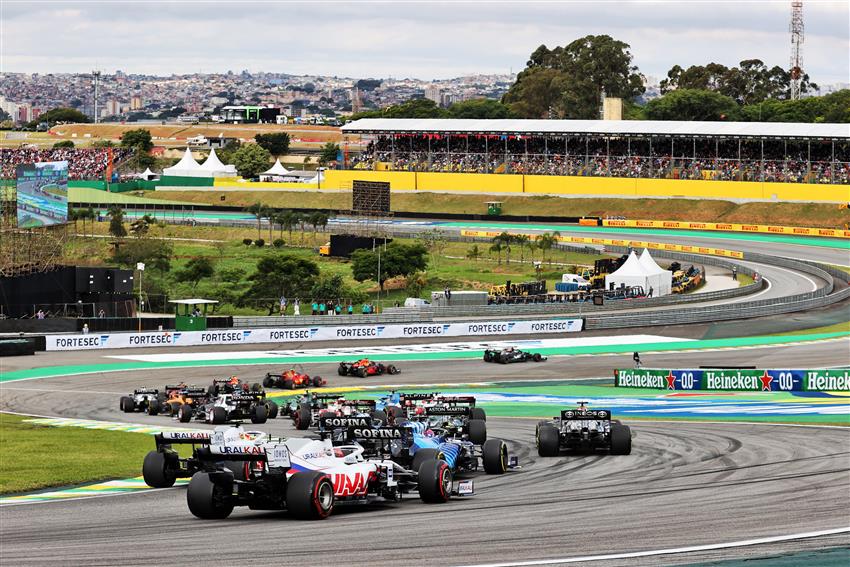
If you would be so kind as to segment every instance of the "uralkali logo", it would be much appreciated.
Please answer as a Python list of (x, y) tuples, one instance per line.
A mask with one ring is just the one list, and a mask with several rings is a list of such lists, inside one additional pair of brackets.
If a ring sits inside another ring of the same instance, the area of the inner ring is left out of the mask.
[(831, 391), (850, 391), (850, 371), (845, 370), (844, 372), (811, 370), (806, 373), (808, 390)]
[(634, 370), (636, 371), (619, 370), (617, 385), (623, 387), (650, 388), (662, 389), (666, 387), (666, 382), (663, 375), (657, 372)]

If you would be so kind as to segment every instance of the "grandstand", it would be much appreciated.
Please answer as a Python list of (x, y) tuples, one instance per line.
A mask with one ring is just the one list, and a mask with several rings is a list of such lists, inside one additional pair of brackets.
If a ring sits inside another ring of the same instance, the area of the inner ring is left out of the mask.
[(846, 124), (566, 120), (360, 119), (341, 127), (344, 136), (359, 135), (369, 142), (365, 151), (344, 163), (346, 169), (388, 171), (467, 173), (663, 179), (839, 184), (850, 184), (850, 126)]
[(0, 163), (3, 167), (0, 171), (0, 179), (14, 179), (17, 165), (42, 162), (63, 161), (69, 161), (69, 179), (80, 180), (103, 179), (110, 170), (119, 168), (120, 164), (132, 155), (132, 150), (127, 148), (95, 148), (87, 149), (65, 148), (42, 149), (36, 148), (20, 148), (16, 149), (0, 149)]

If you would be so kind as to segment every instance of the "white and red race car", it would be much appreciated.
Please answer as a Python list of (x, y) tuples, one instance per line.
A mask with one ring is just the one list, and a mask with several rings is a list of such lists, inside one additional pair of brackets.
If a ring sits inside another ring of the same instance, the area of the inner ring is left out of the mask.
[[(466, 480), (455, 483), (449, 466), (444, 460), (430, 459), (421, 463), (417, 471), (407, 469), (391, 459), (391, 443), (413, 433), (408, 429), (393, 427), (375, 427), (371, 419), (362, 417), (344, 418), (350, 431), (350, 438), (374, 440), (367, 459), (364, 446), (357, 442), (341, 443), (326, 439), (291, 438), (285, 439), (259, 435), (250, 440), (240, 428), (218, 428), (210, 437), (210, 444), (195, 451), (201, 467), (192, 477), (186, 494), (191, 514), (203, 519), (219, 519), (228, 517), (236, 505), (263, 510), (285, 510), (298, 519), (325, 519), (338, 504), (367, 504), (379, 499), (399, 502), (404, 494), (416, 491), (424, 502), (446, 502), (452, 497), (473, 494), (472, 480)], [(382, 443), (385, 448), (384, 454), (376, 454), (374, 448)]]

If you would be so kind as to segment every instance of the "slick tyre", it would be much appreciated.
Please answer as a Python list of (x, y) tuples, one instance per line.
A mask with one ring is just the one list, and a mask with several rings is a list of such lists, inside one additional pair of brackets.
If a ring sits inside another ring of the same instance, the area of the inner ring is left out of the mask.
[(126, 396), (122, 396), (120, 399), (120, 408), (123, 412), (128, 413), (133, 412), (135, 408), (135, 404), (132, 397)]
[(178, 420), (183, 423), (187, 423), (191, 421), (194, 413), (192, 407), (188, 404), (181, 404), (177, 412)]
[(297, 430), (306, 430), (310, 427), (311, 423), (311, 419), (312, 415), (309, 406), (302, 406), (295, 411), (294, 418), (294, 424)]
[(486, 421), (486, 413), (483, 408), (473, 407), (471, 410), (471, 419)]
[(211, 417), (211, 422), (214, 424), (224, 424), (227, 420), (227, 412), (225, 408), (221, 407), (213, 407), (210, 413)]
[(268, 416), (268, 412), (265, 404), (258, 404), (253, 407), (251, 414), (251, 422), (255, 424), (259, 424), (266, 423)]
[(169, 465), (169, 460), (165, 452), (155, 451), (150, 451), (145, 457), (143, 463), (143, 477), (147, 485), (153, 488), (167, 488), (173, 486), (176, 480), (176, 476), (175, 472)]
[(443, 503), (448, 501), (451, 495), (452, 479), (452, 474), (447, 463), (441, 460), (432, 459), (423, 462), (418, 470), (418, 488), (420, 497), (423, 502), (430, 503)]
[(269, 388), (273, 387), (274, 385), (274, 380), (271, 376), (267, 376), (263, 379), (262, 383), (264, 387)]
[(289, 477), (286, 488), (286, 506), (290, 514), (294, 517), (301, 520), (319, 520), (327, 518), (332, 512), (334, 504), (334, 492), (333, 485), (329, 476), (319, 471), (306, 471), (296, 473)]
[(537, 434), (537, 446), (539, 456), (546, 457), (551, 457), (558, 456), (560, 449), (560, 444), (559, 433), (557, 429), (551, 425), (538, 425)]
[(395, 424), (399, 423), (404, 420), (405, 415), (403, 409), (399, 406), (387, 406), (386, 411), (388, 415), (388, 418), (392, 418), (393, 423)]
[(438, 449), (428, 448), (424, 448), (418, 450), (414, 453), (410, 468), (414, 471), (418, 471), (421, 465), (427, 461), (434, 460), (443, 460), (443, 454)]
[(357, 376), (361, 378), (365, 378), (367, 375), (367, 371), (366, 369), (361, 367), (362, 368), (357, 369)]
[(161, 410), (161, 406), (159, 400), (153, 399), (149, 401), (147, 409), (147, 413), (152, 416), (155, 416), (159, 414)]
[(295, 388), (295, 384), (293, 380), (289, 379), (288, 379), (284, 381), (283, 385), (284, 389), (294, 390)]
[(278, 416), (279, 412), (279, 406), (273, 401), (267, 401), (266, 404), (268, 419), (274, 419)]
[(181, 406), (184, 405), (180, 402), (176, 401), (172, 402), (170, 402), (170, 411), (171, 415), (177, 415)]
[(395, 366), (393, 365), (388, 365), (386, 368), (387, 373), (391, 375), (395, 375), (400, 374), (401, 371)]
[(263, 390), (262, 386), (258, 383), (253, 383), (250, 387), (250, 391), (255, 393), (262, 392)]
[(610, 453), (614, 455), (627, 455), (631, 453), (631, 434), (630, 429), (627, 425), (615, 424), (612, 423), (610, 430), (610, 440), (611, 446)]
[(483, 463), (484, 469), (487, 474), (504, 474), (508, 468), (508, 456), (507, 445), (501, 439), (488, 439), (483, 446)]
[(345, 376), (349, 373), (348, 372), (346, 365), (342, 364), (340, 364), (338, 368), (338, 375), (341, 376)]
[(477, 445), (482, 445), (486, 442), (487, 438), (486, 422), (484, 420), (474, 419), (470, 419), (468, 426), (469, 441)]
[(493, 354), (489, 351), (485, 351), (483, 357), (484, 362), (492, 362), (493, 360)]
[(313, 387), (320, 387), (323, 385), (323, 381), (321, 377), (320, 376), (316, 376), (312, 378), (312, 383)]
[(539, 353), (534, 353), (532, 356), (532, 360), (535, 362), (541, 362), (542, 360), (542, 355)]
[(209, 474), (204, 472), (196, 472), (191, 479), (187, 491), (187, 502), (190, 512), (197, 517), (203, 519), (224, 519), (230, 515), (234, 506), (232, 499), (232, 475), (228, 481), (213, 482)]
[(387, 425), (388, 420), (387, 415), (384, 411), (380, 410), (375, 410), (371, 412), (371, 416), (374, 421), (379, 421), (382, 426)]

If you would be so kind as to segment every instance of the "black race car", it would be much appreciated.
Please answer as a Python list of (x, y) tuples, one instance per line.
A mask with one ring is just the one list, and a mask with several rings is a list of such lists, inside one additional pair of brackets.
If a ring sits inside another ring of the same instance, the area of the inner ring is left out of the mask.
[(532, 353), (512, 347), (509, 347), (504, 349), (498, 350), (489, 349), (484, 351), (483, 360), (486, 362), (495, 362), (505, 364), (519, 362), (526, 362), (530, 360), (536, 362), (547, 360), (547, 357), (537, 353)]
[(611, 419), (611, 411), (607, 409), (588, 409), (585, 402), (579, 402), (578, 408), (562, 410), (559, 417), (539, 422), (537, 426), (536, 437), (539, 456), (558, 456), (562, 449), (587, 452), (606, 451), (613, 455), (626, 455), (631, 453), (631, 435), (630, 428), (619, 421)]

